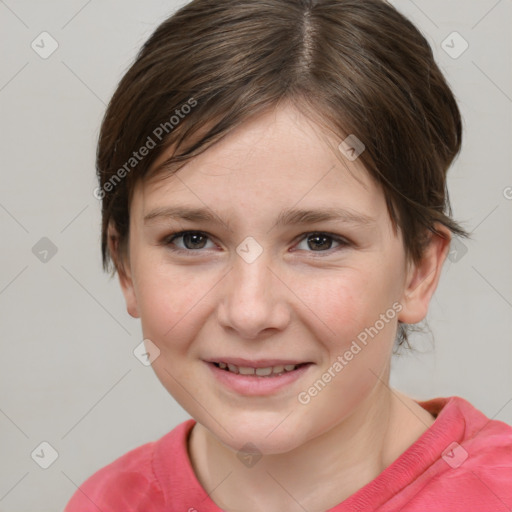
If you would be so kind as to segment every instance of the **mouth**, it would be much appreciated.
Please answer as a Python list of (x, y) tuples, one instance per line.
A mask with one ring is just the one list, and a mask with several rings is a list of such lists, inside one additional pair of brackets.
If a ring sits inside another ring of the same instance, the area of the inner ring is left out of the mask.
[(257, 361), (237, 358), (221, 358), (217, 360), (205, 361), (210, 369), (214, 378), (224, 388), (239, 395), (252, 396), (271, 396), (282, 392), (288, 394), (293, 393), (291, 390), (296, 388), (305, 375), (309, 373), (309, 368), (315, 365), (311, 362), (302, 362), (295, 360), (285, 360), (269, 359)]
[(286, 373), (292, 372), (305, 365), (309, 364), (311, 363), (283, 364), (271, 365), (262, 367), (260, 366), (245, 366), (241, 365), (239, 366), (232, 363), (228, 363), (222, 361), (218, 362), (212, 362), (212, 364), (221, 370), (232, 373), (246, 376), (267, 377), (281, 376)]

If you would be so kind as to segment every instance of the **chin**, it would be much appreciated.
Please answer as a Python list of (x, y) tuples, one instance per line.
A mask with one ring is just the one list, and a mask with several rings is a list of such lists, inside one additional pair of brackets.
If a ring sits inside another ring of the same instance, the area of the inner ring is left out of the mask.
[(273, 414), (267, 421), (260, 415), (259, 419), (248, 423), (246, 420), (237, 422), (232, 420), (227, 423), (223, 423), (223, 428), (210, 420), (203, 424), (207, 430), (219, 440), (223, 444), (232, 450), (236, 452), (253, 450), (263, 455), (281, 454), (289, 452), (300, 446), (305, 440), (299, 425), (292, 421), (283, 420), (287, 414), (283, 414), (277, 422)]

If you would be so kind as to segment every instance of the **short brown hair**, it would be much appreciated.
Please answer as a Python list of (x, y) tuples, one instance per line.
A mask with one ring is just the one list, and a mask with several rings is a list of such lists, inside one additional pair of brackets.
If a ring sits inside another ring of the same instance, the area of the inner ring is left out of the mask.
[(166, 161), (169, 173), (174, 171), (251, 117), (287, 99), (340, 137), (353, 134), (364, 143), (365, 149), (360, 158), (370, 174), (382, 187), (394, 229), (401, 229), (407, 257), (416, 262), (420, 260), (430, 232), (443, 236), (436, 228), (436, 222), (446, 226), (453, 234), (464, 237), (469, 234), (452, 219), (445, 174), (461, 147), (461, 116), (455, 99), (435, 61), (429, 44), (416, 27), (387, 2), (380, 0), (193, 0), (161, 24), (142, 47), (133, 64), (121, 80), (108, 106), (101, 128), (97, 153), (98, 192), (102, 202), (102, 255), (105, 269), (110, 269), (111, 256), (108, 245), (108, 226), (115, 227), (119, 260), (114, 262), (114, 272), (126, 251), (129, 232), (129, 206), (136, 182), (147, 177), (155, 160), (172, 144), (175, 148), (173, 156)]

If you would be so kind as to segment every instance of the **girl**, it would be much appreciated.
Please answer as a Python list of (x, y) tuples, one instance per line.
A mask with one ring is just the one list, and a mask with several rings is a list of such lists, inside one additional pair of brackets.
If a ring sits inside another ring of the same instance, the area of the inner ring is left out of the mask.
[(451, 217), (445, 175), (462, 144), (460, 111), (423, 35), (390, 5), (380, 0), (194, 0), (157, 27), (120, 83), (110, 103), (102, 125), (97, 156), (99, 186), (95, 194), (102, 199), (104, 262), (118, 273), (129, 314), (141, 319), (146, 356), (165, 388), (193, 417), (158, 440), (133, 450), (91, 476), (70, 500), (65, 512), (261, 511), (503, 511), (512, 509), (512, 427), (486, 417), (465, 400), (457, 396), (418, 402), (388, 387), (393, 344), (407, 344), (408, 326), (424, 320), (453, 236), (467, 234)]

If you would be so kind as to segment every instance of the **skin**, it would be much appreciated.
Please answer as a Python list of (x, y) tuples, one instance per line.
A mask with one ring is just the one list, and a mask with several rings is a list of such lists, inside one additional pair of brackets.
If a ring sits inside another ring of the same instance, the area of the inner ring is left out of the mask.
[[(332, 149), (342, 142), (315, 125), (291, 105), (284, 105), (250, 120), (171, 176), (138, 184), (130, 208), (130, 233), (127, 257), (121, 258), (111, 244), (129, 314), (141, 319), (143, 334), (161, 350), (152, 367), (167, 390), (197, 422), (189, 438), (188, 450), (197, 478), (217, 505), (227, 511), (320, 511), (335, 506), (375, 478), (430, 427), (435, 419), (410, 398), (389, 387), (390, 360), (398, 322), (415, 323), (423, 320), (438, 282), (449, 245), (450, 233), (439, 225), (446, 238), (433, 236), (422, 261), (416, 266), (407, 261), (400, 232), (393, 231), (382, 190), (370, 179), (359, 158), (352, 162)], [(243, 396), (221, 385), (203, 360), (228, 354), (234, 357), (296, 359), (313, 363), (302, 377), (272, 396)], [(308, 404), (299, 403), (297, 394), (309, 388), (349, 347), (359, 334), (378, 320), (396, 302), (402, 309)], [(329, 221), (283, 226), (275, 224), (280, 211), (291, 207), (309, 209), (337, 207), (374, 219), (366, 224)], [(157, 215), (144, 223), (147, 214), (176, 205), (210, 209), (216, 217), (215, 222), (179, 220)], [(264, 251), (250, 264), (235, 251), (247, 236), (253, 237)], [(237, 456), (237, 451), (249, 441), (264, 455), (253, 467), (246, 467)], [(207, 234), (207, 238), (170, 240), (171, 233), (195, 229)], [(345, 238), (349, 243), (339, 243), (332, 237), (318, 243), (310, 234), (321, 232)], [(155, 165), (172, 155), (170, 148)]]

